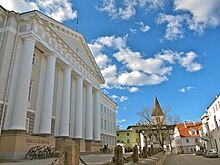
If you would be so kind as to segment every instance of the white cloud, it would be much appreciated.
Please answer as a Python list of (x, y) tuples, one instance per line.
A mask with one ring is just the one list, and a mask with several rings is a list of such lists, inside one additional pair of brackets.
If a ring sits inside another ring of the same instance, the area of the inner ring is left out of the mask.
[(175, 15), (177, 16), (171, 15), (167, 15), (163, 13), (160, 13), (157, 18), (156, 21), (157, 24), (160, 24), (167, 23), (167, 25), (164, 38), (168, 40), (174, 40), (178, 39), (183, 38), (183, 30), (182, 23), (187, 19), (187, 15)]
[(130, 28), (129, 30), (131, 33), (132, 34), (136, 34), (137, 33), (137, 29)]
[(188, 21), (189, 25), (189, 27), (190, 29), (198, 32), (198, 33), (202, 33), (206, 27), (215, 27), (219, 25), (220, 23), (220, 16), (219, 18), (220, 12), (220, 1), (218, 0), (174, 0), (174, 9), (177, 10), (187, 11), (187, 12), (191, 13), (192, 17), (193, 18)]
[(114, 101), (120, 100), (118, 101), (123, 102), (129, 99), (128, 98), (127, 96), (120, 96), (120, 97), (116, 95), (113, 95), (111, 96)]
[(121, 123), (126, 122), (126, 119), (120, 119), (122, 120), (117, 120), (116, 123)]
[(188, 86), (180, 89), (179, 88), (179, 92), (184, 93), (189, 91), (195, 88), (196, 87)]
[(132, 86), (136, 85), (134, 86), (152, 85), (158, 84), (162, 83), (162, 82), (167, 80), (167, 77), (165, 76), (159, 76), (154, 74), (150, 75), (145, 74), (138, 71), (133, 71), (129, 73), (122, 73), (118, 78), (118, 80), (119, 84), (124, 85)]
[(13, 10), (17, 12), (25, 12), (31, 10), (39, 10), (39, 9), (38, 5), (34, 2), (30, 2), (23, 0), (2, 0), (0, 1), (0, 5), (1, 5), (8, 10)]
[(175, 0), (174, 3), (175, 10), (185, 10), (190, 12), (193, 16), (195, 20), (195, 21), (200, 22), (208, 23), (209, 24), (215, 26), (219, 24), (219, 19), (220, 19), (218, 14), (219, 14), (220, 1), (218, 0), (180, 0)]
[[(181, 67), (187, 68), (185, 69), (190, 72), (199, 71), (202, 67), (201, 63), (196, 62), (197, 54), (193, 52), (188, 52), (186, 53), (182, 52), (178, 52), (170, 50), (163, 50), (151, 56), (147, 56), (140, 52), (131, 50), (127, 45), (127, 36), (123, 37), (109, 36), (105, 36), (92, 41), (89, 45), (90, 47), (105, 79), (105, 83), (102, 87), (108, 89), (112, 88), (116, 88), (122, 90), (127, 90), (131, 92), (135, 92), (139, 89), (136, 87), (142, 86), (159, 84), (163, 82), (168, 80), (168, 76), (171, 75), (171, 71), (175, 68), (172, 67), (179, 64)], [(112, 64), (114, 60), (115, 64)]]
[(1, 0), (0, 3), (2, 6), (9, 10), (13, 10), (17, 12), (23, 12), (33, 10), (39, 10), (42, 12), (58, 21), (62, 22), (66, 20), (70, 20), (76, 18), (77, 16), (77, 12), (72, 8), (72, 4), (70, 0), (36, 0), (32, 2), (31, 2), (24, 0)]
[(198, 63), (194, 62), (194, 60), (198, 55), (193, 52), (189, 52), (185, 54), (187, 55), (183, 57), (179, 57), (179, 62), (181, 66), (185, 67), (187, 71), (192, 72), (197, 71), (202, 69), (202, 65)]
[(113, 19), (117, 19), (128, 20), (133, 17), (136, 13), (137, 9), (142, 9), (145, 11), (154, 10), (159, 8), (163, 8), (164, 4), (164, 0), (123, 0), (120, 6), (119, 4), (116, 0), (103, 0), (102, 3), (97, 8), (98, 11), (106, 13)]
[(129, 92), (134, 93), (138, 91), (140, 89), (136, 87), (131, 87), (130, 89), (129, 87)]
[(150, 26), (147, 25), (142, 22), (139, 22), (140, 29), (142, 32), (146, 32), (150, 30)]
[(113, 55), (119, 62), (121, 62), (126, 65), (129, 69), (137, 71), (136, 70), (142, 71), (148, 74), (157, 74), (162, 75), (167, 74), (173, 69), (170, 67), (165, 67), (163, 62), (164, 61), (156, 58), (147, 58), (145, 59), (143, 58), (141, 53), (139, 52), (135, 52), (129, 49), (129, 48), (126, 48), (122, 49)]

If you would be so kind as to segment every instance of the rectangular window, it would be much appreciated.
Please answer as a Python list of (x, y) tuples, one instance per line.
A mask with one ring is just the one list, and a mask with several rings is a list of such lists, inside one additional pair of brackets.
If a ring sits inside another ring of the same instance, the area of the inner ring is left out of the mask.
[(101, 129), (103, 129), (103, 118), (101, 118)]
[(29, 122), (30, 122), (29, 118), (26, 118), (26, 122), (25, 127), (27, 132), (29, 132)]
[(106, 124), (106, 120), (104, 120), (104, 127), (105, 131), (107, 128)]
[(195, 143), (198, 143), (198, 139), (196, 137), (195, 139)]
[(186, 139), (186, 143), (189, 143), (189, 139)]
[(37, 55), (33, 54), (32, 64), (35, 65), (36, 65), (36, 56)]
[(129, 136), (129, 133), (127, 133), (127, 136)]
[(130, 139), (127, 139), (127, 143), (130, 143)]
[(28, 101), (31, 101), (32, 92), (33, 86), (33, 80), (30, 80), (29, 89), (28, 97)]

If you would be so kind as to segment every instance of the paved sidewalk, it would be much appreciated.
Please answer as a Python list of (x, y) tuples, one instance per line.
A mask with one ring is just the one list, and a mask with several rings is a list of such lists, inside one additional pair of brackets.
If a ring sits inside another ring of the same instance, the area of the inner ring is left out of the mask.
[(163, 153), (161, 152), (152, 156), (148, 156), (147, 158), (139, 158), (139, 161), (136, 163), (135, 163), (132, 161), (131, 161), (127, 163), (124, 164), (127, 165), (143, 165), (141, 164), (146, 165), (156, 165), (159, 160), (160, 160), (163, 155)]
[[(81, 155), (82, 160), (86, 162), (87, 164), (88, 165), (102, 165), (107, 163), (112, 164), (110, 163), (112, 160), (113, 154), (93, 154), (89, 155)], [(53, 161), (56, 158), (51, 158), (49, 159), (44, 159), (26, 160), (19, 160), (8, 162), (10, 161), (4, 161), (4, 163), (0, 161), (0, 165), (50, 165)], [(139, 165), (143, 164), (148, 165), (155, 165), (162, 156), (162, 153), (159, 153), (152, 156), (150, 156), (147, 158), (140, 158), (138, 162), (137, 163), (133, 163), (132, 159), (130, 162), (124, 164), (127, 165)], [(132, 155), (130, 154), (132, 153), (127, 153), (123, 155), (126, 158)], [(83, 165), (80, 161), (80, 164), (78, 165)]]
[(8, 161), (4, 161), (4, 162), (3, 164), (0, 160), (0, 165), (50, 165), (54, 159), (55, 158), (51, 158), (49, 159), (44, 159), (28, 160), (24, 160)]

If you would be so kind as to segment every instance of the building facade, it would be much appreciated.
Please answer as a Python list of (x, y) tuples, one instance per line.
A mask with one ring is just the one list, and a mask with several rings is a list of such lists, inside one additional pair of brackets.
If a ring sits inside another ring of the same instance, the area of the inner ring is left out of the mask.
[(194, 153), (199, 150), (201, 150), (203, 145), (201, 142), (201, 137), (200, 139), (201, 134), (202, 124), (201, 122), (197, 122), (191, 123), (184, 122), (184, 123), (177, 124), (174, 130), (174, 140), (173, 144), (174, 146), (174, 150), (176, 154), (183, 153)]
[[(111, 140), (116, 137), (115, 128), (115, 112), (116, 104), (100, 91), (100, 85), (104, 83), (104, 79), (84, 38), (83, 35), (73, 30), (45, 15), (37, 11), (33, 11), (22, 13), (18, 13), (6, 10), (0, 6), (0, 123), (0, 131), (1, 135), (0, 148), (0, 157), (21, 158), (31, 146), (44, 144), (58, 147), (62, 143), (63, 139), (73, 139), (79, 146), (81, 152), (88, 151), (96, 151), (100, 149), (101, 136), (111, 136)], [(110, 130), (104, 132), (101, 128), (101, 119), (102, 113), (100, 108), (103, 104), (110, 108), (111, 112), (111, 119), (107, 118), (108, 122), (111, 122)], [(14, 143), (24, 143), (21, 147)], [(9, 143), (15, 145), (8, 146), (4, 145)]]
[(207, 150), (212, 149), (216, 149), (219, 153), (220, 149), (220, 94), (218, 95), (217, 95), (213, 101), (207, 108), (205, 113), (202, 117), (201, 119), (202, 121), (203, 132), (202, 137), (203, 139)]
[(101, 121), (101, 141), (103, 145), (108, 145), (108, 148), (113, 149), (115, 149), (114, 148), (116, 144), (116, 112), (115, 110), (117, 106), (117, 104), (107, 97), (105, 94), (101, 93), (100, 101)]

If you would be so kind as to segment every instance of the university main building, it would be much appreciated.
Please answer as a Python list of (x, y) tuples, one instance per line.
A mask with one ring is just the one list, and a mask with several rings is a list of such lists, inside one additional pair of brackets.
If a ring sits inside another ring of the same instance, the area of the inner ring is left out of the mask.
[(23, 158), (27, 151), (32, 147), (38, 145), (46, 145), (56, 147), (67, 139), (75, 141), (79, 146), (81, 152), (90, 152), (99, 151), (103, 144), (115, 145), (116, 130), (115, 129), (115, 109), (117, 105), (104, 94), (100, 90), (100, 85), (104, 83), (104, 79), (84, 38), (83, 35), (73, 30), (45, 15), (38, 11), (33, 11), (22, 13), (16, 13), (13, 11), (9, 11), (0, 6), (0, 134), (0, 158)]

